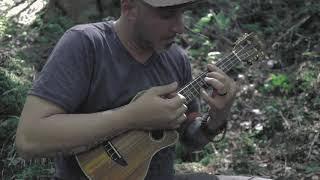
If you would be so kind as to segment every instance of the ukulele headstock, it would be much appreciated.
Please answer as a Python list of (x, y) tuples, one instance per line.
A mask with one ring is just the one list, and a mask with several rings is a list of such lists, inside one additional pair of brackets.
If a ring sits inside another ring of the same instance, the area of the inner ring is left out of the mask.
[(249, 34), (245, 33), (243, 36), (238, 39), (235, 43), (235, 45), (232, 51), (237, 57), (240, 61), (243, 61), (250, 65), (254, 63), (253, 62), (257, 61), (262, 57), (264, 56), (262, 49), (262, 44), (261, 42), (255, 34), (251, 33)]

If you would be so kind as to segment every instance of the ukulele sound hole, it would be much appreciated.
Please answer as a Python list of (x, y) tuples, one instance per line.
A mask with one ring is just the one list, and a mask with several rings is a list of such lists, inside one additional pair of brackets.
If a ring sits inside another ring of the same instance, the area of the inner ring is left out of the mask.
[(151, 138), (154, 140), (161, 140), (164, 136), (164, 131), (162, 130), (155, 130), (151, 132)]

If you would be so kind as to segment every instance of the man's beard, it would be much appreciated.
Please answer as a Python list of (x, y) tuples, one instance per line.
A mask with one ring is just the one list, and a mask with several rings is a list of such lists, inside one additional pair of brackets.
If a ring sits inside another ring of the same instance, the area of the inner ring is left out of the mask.
[(150, 49), (154, 50), (158, 54), (166, 51), (170, 48), (173, 43), (174, 42), (171, 42), (160, 47), (157, 47), (154, 42), (151, 41), (149, 37), (150, 37), (148, 33), (144, 31), (143, 24), (136, 23), (135, 30), (134, 28), (135, 39), (138, 46), (143, 49)]

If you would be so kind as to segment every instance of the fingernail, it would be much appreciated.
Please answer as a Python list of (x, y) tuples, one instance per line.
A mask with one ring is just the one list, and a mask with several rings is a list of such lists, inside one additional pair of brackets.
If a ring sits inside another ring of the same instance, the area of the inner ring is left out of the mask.
[(174, 82), (169, 85), (175, 87), (177, 86), (177, 82)]

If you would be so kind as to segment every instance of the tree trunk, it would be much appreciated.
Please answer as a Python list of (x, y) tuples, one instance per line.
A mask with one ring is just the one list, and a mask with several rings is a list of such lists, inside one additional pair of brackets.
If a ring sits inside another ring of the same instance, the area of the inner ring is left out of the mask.
[(79, 23), (95, 22), (107, 17), (112, 16), (112, 17), (119, 16), (120, 2), (119, 0), (64, 0), (50, 0), (49, 5), (49, 11), (50, 11), (57, 8), (59, 10), (65, 15), (73, 20), (74, 22)]

